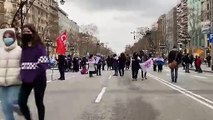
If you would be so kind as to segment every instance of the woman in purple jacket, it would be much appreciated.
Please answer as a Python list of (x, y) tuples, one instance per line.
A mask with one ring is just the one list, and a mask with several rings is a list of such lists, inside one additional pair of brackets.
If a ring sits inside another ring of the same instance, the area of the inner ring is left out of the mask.
[(32, 89), (34, 89), (35, 100), (38, 112), (38, 116), (39, 120), (44, 120), (45, 114), (45, 108), (43, 102), (44, 95), (46, 87), (46, 70), (48, 66), (49, 61), (47, 56), (46, 53), (45, 47), (40, 38), (35, 28), (32, 24), (28, 24), (23, 26), (22, 45), (21, 66), (21, 76), (22, 84), (19, 97), (19, 104), (22, 112), (26, 120), (32, 120), (30, 113), (30, 111), (27, 105), (27, 102)]

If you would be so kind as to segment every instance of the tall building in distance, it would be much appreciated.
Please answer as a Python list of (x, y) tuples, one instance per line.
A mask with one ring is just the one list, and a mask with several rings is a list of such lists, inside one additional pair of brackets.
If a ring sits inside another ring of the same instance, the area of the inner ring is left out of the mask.
[(213, 0), (203, 0), (201, 3), (201, 21), (202, 19), (201, 25), (202, 33), (204, 36), (205, 55), (209, 54), (210, 52), (211, 54), (211, 49), (212, 45), (209, 43), (208, 39), (208, 35), (211, 31), (211, 1)]
[(191, 50), (200, 49), (204, 50), (205, 48), (204, 49), (205, 44), (204, 35), (202, 33), (201, 28), (201, 24), (202, 20), (201, 13), (202, 9), (201, 4), (201, 0), (188, 0), (187, 4), (188, 10), (188, 32), (191, 38), (190, 40), (190, 44), (191, 42), (190, 47), (193, 49)]
[(176, 7), (172, 8), (166, 15), (166, 35), (165, 33), (166, 37), (167, 49), (169, 51), (174, 47), (172, 46), (177, 45), (177, 11)]
[(178, 42), (180, 42), (184, 41), (187, 36), (188, 30), (188, 18), (187, 9), (188, 11), (187, 6), (187, 0), (180, 0), (179, 4), (178, 2), (176, 9), (177, 7), (177, 30), (178, 38)]

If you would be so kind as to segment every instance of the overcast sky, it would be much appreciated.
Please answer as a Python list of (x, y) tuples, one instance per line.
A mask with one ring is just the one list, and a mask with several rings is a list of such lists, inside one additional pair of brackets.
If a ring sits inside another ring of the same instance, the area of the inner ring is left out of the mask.
[(115, 52), (119, 53), (124, 51), (127, 44), (132, 44), (137, 41), (133, 41), (133, 35), (129, 33), (133, 31), (139, 27), (143, 27), (150, 26), (155, 22), (156, 22), (159, 16), (167, 12), (173, 7), (177, 4), (177, 0), (64, 0), (66, 1), (64, 5), (60, 5), (61, 8), (68, 13), (70, 19), (74, 20), (80, 25), (84, 25), (93, 23), (98, 26), (99, 31), (98, 38), (102, 41), (100, 42), (109, 43), (108, 46), (112, 48)]

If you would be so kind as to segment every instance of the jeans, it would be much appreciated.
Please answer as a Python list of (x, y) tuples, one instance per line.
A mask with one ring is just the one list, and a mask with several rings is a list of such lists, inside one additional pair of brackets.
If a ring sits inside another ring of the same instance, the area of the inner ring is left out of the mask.
[(119, 68), (119, 72), (120, 76), (124, 76), (124, 68)]
[(189, 72), (189, 63), (186, 63), (185, 70), (185, 72)]
[(97, 65), (97, 76), (101, 76), (101, 65)]
[(141, 73), (142, 79), (145, 78), (146, 80), (147, 76), (146, 78), (147, 72), (144, 72), (141, 68)]
[(137, 79), (138, 75), (138, 69), (132, 69), (132, 77), (133, 79)]
[(38, 112), (38, 116), (39, 120), (44, 120), (45, 114), (45, 109), (43, 101), (45, 91), (46, 87), (46, 76), (39, 76), (41, 77), (37, 77), (34, 81), (35, 82), (28, 84), (30, 83), (23, 83), (21, 87), (19, 98), (19, 105), (21, 109), (21, 111), (23, 114), (26, 120), (32, 120), (31, 117), (29, 107), (27, 105), (28, 99), (30, 94), (33, 88), (34, 90), (34, 92), (35, 100)]
[(178, 67), (177, 67), (173, 69), (171, 69), (171, 76), (172, 82), (176, 82), (175, 83), (177, 82), (178, 74)]
[(2, 106), (2, 110), (4, 114), (5, 118), (5, 120), (15, 120), (13, 113), (14, 109), (13, 108), (18, 105), (18, 97), (20, 89), (20, 86), (10, 86), (6, 87), (0, 87), (0, 98)]

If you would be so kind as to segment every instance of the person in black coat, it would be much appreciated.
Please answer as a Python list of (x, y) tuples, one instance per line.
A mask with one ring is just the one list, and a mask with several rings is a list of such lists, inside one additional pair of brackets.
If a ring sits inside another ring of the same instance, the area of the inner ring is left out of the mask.
[(129, 55), (127, 53), (126, 62), (126, 66), (125, 66), (128, 71), (130, 66), (131, 60), (131, 59)]
[(119, 70), (119, 72), (120, 76), (124, 76), (124, 70), (126, 61), (126, 57), (124, 53), (121, 53), (121, 54), (118, 60), (119, 64), (118, 66)]
[(183, 57), (183, 61), (185, 64), (185, 71), (186, 73), (190, 73), (189, 70), (190, 61), (189, 54), (187, 54)]
[(176, 82), (175, 83), (177, 82), (178, 74), (178, 66), (181, 62), (181, 53), (178, 51), (176, 46), (174, 46), (172, 50), (172, 51), (169, 52), (168, 59), (168, 63), (172, 63), (174, 59), (177, 63), (177, 66), (175, 68), (171, 69), (171, 76), (172, 82)]
[(135, 53), (137, 52), (133, 53), (132, 62), (132, 75), (133, 81), (137, 81), (138, 73), (138, 71), (140, 67), (139, 63), (140, 63), (139, 57), (137, 53)]

